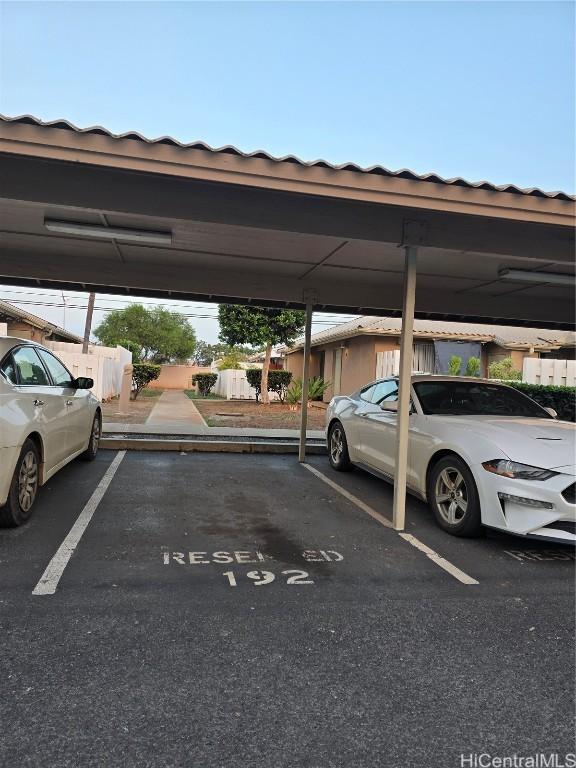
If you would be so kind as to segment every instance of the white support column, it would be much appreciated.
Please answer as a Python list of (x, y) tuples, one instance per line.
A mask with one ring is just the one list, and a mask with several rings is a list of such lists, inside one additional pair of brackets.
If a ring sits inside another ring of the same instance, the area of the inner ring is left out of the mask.
[(310, 364), (311, 336), (311, 328), (313, 309), (313, 304), (307, 301), (306, 308), (305, 337), (303, 366), (301, 416), (299, 451), (299, 462), (303, 463), (305, 461), (306, 447), (308, 396)]
[(408, 444), (413, 346), (413, 336), (417, 259), (417, 247), (412, 245), (405, 245), (405, 264), (404, 289), (400, 351), (399, 391), (397, 419), (397, 439), (395, 469), (393, 508), (393, 527), (397, 530), (403, 530), (405, 525), (406, 483), (407, 476)]

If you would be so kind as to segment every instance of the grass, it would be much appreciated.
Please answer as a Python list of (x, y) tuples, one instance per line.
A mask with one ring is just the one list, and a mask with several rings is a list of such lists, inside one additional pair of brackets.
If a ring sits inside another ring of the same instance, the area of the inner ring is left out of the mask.
[(214, 394), (210, 394), (206, 396), (201, 396), (197, 391), (188, 389), (184, 390), (186, 395), (191, 399), (206, 400), (223, 400), (226, 399)]
[(163, 393), (163, 389), (149, 389), (145, 388), (139, 393), (139, 397), (145, 397), (152, 398), (159, 397)]

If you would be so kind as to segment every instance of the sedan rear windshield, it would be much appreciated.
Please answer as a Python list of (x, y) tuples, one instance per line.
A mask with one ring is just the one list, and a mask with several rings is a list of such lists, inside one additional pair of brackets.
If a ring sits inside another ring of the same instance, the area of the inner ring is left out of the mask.
[(453, 415), (480, 416), (487, 415), (540, 418), (552, 418), (546, 411), (528, 397), (513, 389), (495, 384), (449, 381), (427, 381), (414, 383), (414, 387), (424, 413), (431, 415)]

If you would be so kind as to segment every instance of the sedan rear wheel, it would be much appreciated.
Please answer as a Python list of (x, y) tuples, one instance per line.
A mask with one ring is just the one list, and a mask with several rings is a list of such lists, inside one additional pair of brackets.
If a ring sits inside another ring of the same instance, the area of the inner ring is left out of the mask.
[(481, 515), (479, 497), (475, 482), (468, 466), (457, 455), (443, 457), (431, 470), (428, 485), (428, 499), (440, 527), (454, 535), (465, 537), (477, 536), (481, 530)]
[(12, 479), (9, 495), (6, 504), (0, 508), (0, 527), (15, 527), (27, 522), (32, 513), (32, 508), (36, 498), (39, 485), (40, 467), (39, 454), (36, 444), (31, 440), (26, 440), (21, 451)]
[(328, 437), (329, 460), (332, 467), (338, 471), (349, 471), (352, 467), (349, 456), (346, 437), (343, 426), (337, 421), (332, 423), (329, 430)]

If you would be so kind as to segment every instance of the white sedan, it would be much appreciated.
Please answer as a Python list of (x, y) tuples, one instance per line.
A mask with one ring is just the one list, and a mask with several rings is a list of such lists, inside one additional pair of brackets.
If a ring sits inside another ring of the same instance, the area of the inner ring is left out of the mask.
[(96, 457), (101, 431), (101, 411), (99, 401), (89, 390), (93, 385), (93, 380), (88, 378), (74, 378), (59, 359), (43, 346), (20, 338), (0, 338), (0, 526), (17, 526), (27, 521), (31, 514), (38, 488), (60, 469), (77, 456), (91, 461)]
[[(575, 424), (557, 420), (554, 410), (544, 408), (522, 393), (510, 387), (490, 381), (460, 377), (414, 376), (412, 380), (407, 481), (409, 491), (428, 502), (440, 527), (454, 535), (475, 536), (486, 526), (516, 534), (557, 541), (576, 541), (576, 507)], [(357, 465), (386, 480), (393, 481), (395, 465), (398, 378), (389, 378), (370, 383), (352, 395), (333, 397), (327, 412), (329, 460), (334, 469), (343, 471)]]

